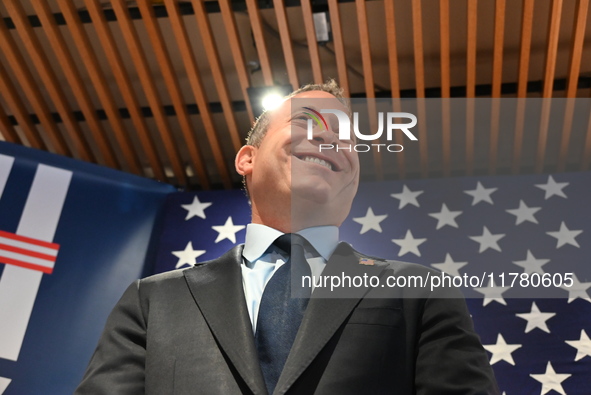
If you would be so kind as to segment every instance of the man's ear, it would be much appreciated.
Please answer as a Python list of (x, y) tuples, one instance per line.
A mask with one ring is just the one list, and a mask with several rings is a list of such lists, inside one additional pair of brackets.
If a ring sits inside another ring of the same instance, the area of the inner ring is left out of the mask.
[(251, 174), (254, 162), (254, 158), (256, 150), (255, 146), (249, 145), (245, 145), (239, 150), (235, 158), (235, 167), (238, 174), (245, 176)]

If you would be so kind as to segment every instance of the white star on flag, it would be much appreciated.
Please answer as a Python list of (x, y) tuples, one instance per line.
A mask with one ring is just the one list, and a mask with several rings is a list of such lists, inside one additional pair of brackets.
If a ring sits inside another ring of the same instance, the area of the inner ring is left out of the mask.
[(450, 254), (446, 253), (445, 261), (442, 263), (434, 263), (430, 265), (445, 273), (454, 276), (460, 276), (459, 269), (460, 269), (468, 264), (468, 262), (454, 262)]
[(545, 232), (549, 235), (557, 239), (557, 244), (556, 248), (559, 248), (567, 244), (573, 245), (574, 246), (580, 248), (579, 243), (574, 239), (584, 231), (580, 230), (569, 230), (563, 221), (561, 225), (559, 230), (554, 232)]
[(194, 250), (191, 241), (189, 241), (184, 250), (177, 251), (173, 251), (172, 254), (179, 258), (178, 262), (177, 262), (175, 267), (177, 269), (186, 264), (187, 265), (194, 266), (196, 263), (196, 258), (202, 255), (207, 251), (203, 250)]
[(522, 344), (507, 344), (501, 333), (498, 333), (497, 340), (496, 344), (486, 345), (482, 345), (486, 350), (492, 353), (490, 361), (491, 365), (503, 360), (511, 364), (512, 365), (516, 365), (512, 356), (512, 352), (522, 347)]
[(437, 219), (438, 221), (436, 228), (437, 230), (441, 228), (446, 225), (452, 226), (453, 227), (458, 228), (458, 224), (454, 219), (462, 213), (462, 211), (450, 211), (444, 202), (442, 205), (441, 211), (437, 213), (429, 213), (428, 215)]
[(587, 289), (591, 288), (591, 282), (580, 282), (575, 274), (573, 274), (573, 282), (572, 286), (568, 287), (564, 284), (561, 288), (569, 292), (569, 296), (568, 303), (570, 303), (576, 299), (580, 298), (587, 301), (591, 303), (591, 299), (587, 293)]
[(363, 234), (370, 230), (374, 230), (380, 233), (382, 232), (382, 227), (381, 229), (380, 223), (389, 215), (375, 215), (371, 207), (369, 206), (365, 217), (361, 217), (353, 218), (353, 222), (354, 221), (362, 225), (361, 229), (360, 234)]
[(506, 306), (507, 304), (502, 295), (505, 292), (511, 288), (509, 287), (497, 287), (494, 282), (494, 280), (490, 280), (489, 285), (485, 287), (481, 287), (473, 288), (475, 292), (476, 291), (484, 295), (483, 302), (483, 306), (487, 306), (490, 303), (494, 301), (501, 304)]
[(534, 215), (538, 211), (542, 208), (540, 207), (528, 207), (521, 199), (518, 209), (511, 209), (505, 210), (509, 213), (516, 216), (516, 226), (526, 221), (532, 222), (533, 223), (538, 224), (538, 222)]
[(420, 207), (418, 202), (417, 197), (425, 191), (412, 191), (405, 185), (403, 185), (403, 190), (401, 193), (391, 194), (391, 197), (395, 198), (400, 200), (399, 207), (397, 208), (401, 209), (404, 208), (407, 204), (411, 204), (417, 207)]
[(215, 241), (217, 243), (225, 239), (229, 240), (235, 244), (236, 242), (236, 233), (246, 227), (243, 225), (233, 225), (233, 221), (231, 216), (229, 216), (224, 225), (212, 226), (212, 228), (219, 233)]
[(404, 255), (410, 252), (420, 257), (421, 255), (418, 246), (423, 243), (428, 239), (424, 238), (414, 238), (410, 230), (407, 230), (405, 237), (402, 239), (392, 239), (391, 241), (401, 247), (398, 256)]
[(567, 198), (565, 194), (562, 189), (569, 185), (569, 182), (560, 183), (556, 183), (552, 176), (550, 175), (546, 184), (535, 184), (536, 187), (541, 189), (545, 191), (545, 198), (546, 200), (553, 196), (557, 196)]
[(548, 333), (551, 333), (546, 323), (547, 320), (555, 316), (557, 313), (551, 313), (541, 312), (535, 302), (533, 302), (530, 313), (520, 313), (515, 315), (518, 317), (527, 320), (527, 324), (525, 329), (525, 333), (529, 333), (532, 329), (538, 328)]
[(204, 210), (213, 204), (211, 202), (207, 202), (201, 203), (198, 197), (194, 196), (193, 202), (190, 204), (181, 205), (181, 207), (188, 211), (185, 220), (189, 220), (191, 218), (195, 216), (205, 219), (206, 217)]
[(567, 395), (564, 390), (561, 384), (562, 382), (571, 376), (571, 374), (559, 374), (555, 372), (552, 366), (550, 361), (548, 361), (545, 374), (530, 374), (530, 376), (541, 383), (542, 383), (542, 387), (540, 395), (543, 395), (553, 390), (563, 395)]
[(479, 243), (480, 245), (479, 249), (479, 253), (483, 252), (490, 248), (501, 252), (501, 249), (498, 244), (498, 241), (506, 235), (504, 234), (491, 234), (485, 225), (483, 228), (483, 234), (480, 236), (469, 236), (469, 238)]
[(494, 204), (490, 195), (499, 188), (484, 188), (482, 184), (478, 181), (476, 189), (472, 190), (466, 190), (463, 192), (470, 195), (473, 197), (472, 206), (473, 206), (482, 201), (492, 204)]
[(577, 353), (575, 357), (574, 361), (577, 361), (587, 356), (591, 356), (591, 340), (588, 336), (585, 330), (581, 330), (580, 340), (564, 341), (569, 345), (577, 349)]
[(544, 274), (545, 272), (542, 267), (551, 260), (547, 259), (536, 259), (529, 249), (527, 251), (527, 255), (525, 260), (519, 261), (513, 261), (514, 264), (523, 268), (524, 269), (524, 273), (528, 274), (535, 273)]

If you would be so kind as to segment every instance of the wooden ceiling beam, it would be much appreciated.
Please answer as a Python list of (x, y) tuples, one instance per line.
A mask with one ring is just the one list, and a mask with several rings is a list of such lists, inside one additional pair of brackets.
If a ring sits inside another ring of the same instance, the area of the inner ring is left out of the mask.
[(17, 133), (14, 127), (10, 121), (7, 115), (2, 106), (0, 106), (0, 136), (6, 141), (12, 143), (24, 145)]
[[(534, 0), (524, 0), (523, 5), (521, 19), (521, 31), (519, 57), (518, 65), (517, 98), (522, 99), (527, 98), (527, 88), (529, 68), (533, 22), (534, 4)], [(520, 169), (524, 132), (524, 123), (526, 100), (517, 100), (516, 117), (514, 132), (514, 136), (512, 162), (512, 174), (519, 174)]]
[(439, 28), (440, 42), (440, 51), (441, 93), (441, 98), (450, 98), (451, 82), (450, 51), (450, 7), (449, 0), (439, 0), (439, 20), (440, 24)]
[(218, 0), (225, 29), (228, 39), (234, 63), (241, 88), (243, 97), (251, 123), (254, 123), (254, 115), (247, 91), (247, 88), (250, 87), (250, 78), (246, 68), (244, 56), (240, 39), (236, 25), (235, 17), (231, 7), (230, 0)]
[[(139, 105), (132, 88), (130, 80), (124, 68), (122, 60), (104, 20), (104, 15), (97, 9), (87, 2), (87, 6), (94, 16), (94, 26), (97, 32), (101, 45), (105, 50), (106, 58), (112, 71), (120, 93), (125, 103), (141, 145), (155, 178), (164, 181), (166, 178), (154, 144), (144, 118), (141, 114)], [(83, 62), (113, 131), (118, 141), (129, 139), (129, 133), (124, 124), (113, 94), (110, 89), (107, 80), (98, 60), (97, 53), (93, 47), (77, 11), (70, 0), (57, 0), (59, 6), (69, 28), (71, 36)], [(129, 163), (135, 163), (141, 168), (141, 163), (130, 142), (130, 151), (124, 148), (123, 152)]]
[[(570, 99), (577, 97), (577, 87), (581, 64), (583, 50), (584, 38), (589, 7), (589, 0), (577, 0), (575, 11), (573, 30), (571, 41), (571, 46), (567, 82), (566, 97)], [(557, 170), (560, 172), (565, 171), (568, 159), (568, 152), (572, 130), (574, 109), (574, 100), (567, 100), (561, 136), (561, 141), (559, 151)]]
[(339, 85), (343, 89), (345, 98), (350, 95), (349, 81), (347, 70), (347, 63), (344, 48), (344, 40), (342, 30), (339, 8), (337, 0), (328, 0), (329, 12), (333, 37), (334, 52), (335, 51), (338, 80)]
[(506, 0), (496, 0), (495, 3), (494, 31), (493, 36), (493, 56), (492, 79), (492, 92), (491, 96), (494, 98), (501, 98), (501, 93), (503, 70), (503, 59), (504, 37), (505, 22)]
[[(154, 14), (153, 4), (145, 2), (139, 2), (138, 5), (148, 34), (148, 38), (155, 55), (160, 71), (162, 75), (180, 126), (180, 130), (187, 148), (192, 165), (200, 181), (206, 189), (210, 187), (210, 182), (206, 167), (200, 151), (195, 132), (188, 113), (187, 108), (173, 64), (168, 51), (159, 25)], [(122, 3), (119, 3), (120, 13), (125, 12)]]
[(265, 85), (270, 86), (274, 85), (274, 83), (270, 61), (262, 27), (262, 23), (258, 5), (256, 0), (246, 0), (246, 3), (252, 31), (256, 45), (256, 49), (257, 51)]
[[(226, 79), (212, 31), (210, 21), (204, 5), (203, 0), (193, 0), (193, 5), (197, 22), (201, 37), (209, 63), (211, 71), (222, 108), (223, 114), (227, 124), (234, 152), (238, 152), (242, 145), (233, 109)], [(231, 188), (231, 184), (227, 188)]]
[(589, 0), (577, 0), (575, 11), (573, 30), (571, 41), (571, 47), (569, 63), (568, 76), (566, 94), (566, 98), (574, 98), (577, 96), (578, 82), (584, 45), (585, 33), (589, 11)]
[[(171, 165), (172, 171), (177, 180), (179, 185), (187, 185), (187, 177), (178, 148), (172, 137), (173, 136), (171, 127), (163, 108), (162, 100), (156, 86), (147, 61), (146, 56), (142, 47), (136, 30), (123, 2), (124, 1), (114, 0), (112, 4), (125, 42), (147, 100), (154, 117), (156, 124), (165, 145), (165, 150)], [(94, 7), (99, 6), (96, 0), (92, 0)], [(101, 9), (96, 9), (94, 13), (102, 13)]]
[(4, 23), (0, 23), (0, 46), (3, 50), (13, 72), (32, 108), (38, 117), (54, 153), (67, 156), (73, 156), (55, 121), (47, 104), (39, 93), (39, 87), (27, 65), (25, 59), (18, 49), (12, 37), (6, 27)]
[(466, 55), (466, 130), (465, 141), (466, 169), (465, 171), (466, 175), (472, 175), (474, 168), (474, 153), (475, 145), (474, 128), (475, 120), (474, 122), (475, 103), (473, 99), (475, 98), (476, 74), (477, 65), (476, 61), (478, 4), (477, 0), (467, 0), (467, 32)]
[(467, 0), (467, 28), (466, 57), (466, 98), (475, 98), (476, 74), (476, 54), (477, 44), (478, 0)]
[[(563, 0), (553, 0), (549, 16), (549, 24), (543, 86), (542, 97), (545, 99), (552, 99), (553, 87), (557, 58), (558, 44), (560, 30), (560, 22), (562, 11)], [(544, 166), (546, 152), (551, 104), (550, 100), (544, 100), (542, 104), (542, 108), (535, 162), (535, 173), (542, 173)]]
[(560, 32), (560, 21), (562, 13), (562, 8), (563, 0), (552, 0), (551, 10), (549, 14), (549, 25), (546, 52), (546, 58), (544, 72), (544, 78), (542, 96), (544, 98), (551, 98), (552, 96), (554, 79), (555, 74), (558, 48), (558, 43)]
[(365, 0), (356, 0), (355, 2), (357, 17), (362, 63), (364, 78), (364, 84), (366, 92), (366, 98), (371, 99), (375, 99), (375, 85), (371, 55), (371, 47)]
[[(70, 1), (64, 0), (58, 0), (58, 5), (60, 6), (75, 45), (80, 54), (80, 58), (84, 64), (90, 79), (105, 112), (116, 140), (120, 147), (123, 155), (130, 171), (136, 174), (142, 174), (141, 164), (130, 139), (118, 110), (115, 104), (115, 100), (108, 87), (107, 80), (99, 65), (96, 53), (90, 42), (81, 22), (74, 6)], [(146, 153), (150, 158), (150, 150), (146, 148)], [(141, 133), (141, 126), (135, 128)], [(154, 175), (159, 175), (156, 170)], [(52, 19), (48, 15), (47, 19)]]
[(449, 0), (440, 0), (439, 4), (440, 16), (439, 20), (440, 24), (440, 54), (441, 86), (442, 110), (442, 151), (443, 173), (445, 177), (451, 177), (451, 137), (450, 102), (449, 100), (451, 92), (450, 41), (450, 9)]
[[(398, 51), (396, 33), (395, 10), (394, 0), (384, 0), (384, 8), (386, 28), (386, 35), (388, 46), (388, 67), (389, 71), (391, 95), (393, 100), (393, 112), (400, 112), (400, 87), (399, 74)], [(406, 168), (404, 151), (400, 151), (396, 156), (397, 171), (400, 179), (406, 178)], [(404, 137), (398, 132), (395, 137), (395, 143), (402, 146)]]
[[(68, 48), (62, 35), (61, 34), (46, 0), (39, 0), (31, 2), (40, 21), (44, 31), (57, 58), (60, 65), (84, 116), (85, 120), (88, 124), (92, 135), (96, 143), (105, 165), (114, 168), (121, 169), (113, 149), (107, 138), (106, 132), (102, 125), (79, 71), (76, 67), (72, 54)], [(141, 170), (137, 162), (130, 161), (125, 157), (129, 170), (135, 174), (139, 174)], [(132, 148), (126, 139), (117, 140), (123, 152), (131, 152)]]
[(319, 84), (323, 83), (322, 65), (320, 60), (319, 51), (312, 11), (310, 0), (301, 0), (302, 12), (308, 47), (309, 54), (310, 54), (311, 65), (314, 83)]
[(24, 9), (20, 1), (14, 0), (6, 0), (4, 4), (14, 23), (17, 31), (45, 87), (63, 122), (75, 155), (79, 158), (85, 161), (95, 161), (95, 157), (81, 129), (79, 124), (74, 117), (72, 109), (53, 69), (42, 47), (29, 22)]
[(395, 16), (395, 11), (394, 0), (384, 0), (384, 8), (386, 27), (386, 35), (388, 46), (388, 53), (390, 85), (391, 93), (392, 98), (400, 98), (400, 81), (399, 72), (398, 51)]
[(517, 94), (517, 98), (527, 98), (527, 87), (529, 71), (529, 66), (531, 51), (531, 46), (533, 26), (534, 2), (536, 0), (524, 0), (521, 18), (521, 32), (519, 56), (519, 60), (517, 81), (518, 85)]
[[(495, 0), (495, 9), (493, 41), (493, 59), (492, 82), (492, 99), (498, 99), (501, 97), (501, 92), (503, 68), (503, 56), (504, 38), (505, 18), (506, 0)], [(500, 100), (493, 100), (491, 111), (491, 128), (489, 144), (489, 174), (492, 175), (496, 174), (498, 152), (500, 109)]]
[[(375, 85), (371, 55), (371, 48), (365, 0), (355, 0), (358, 26), (360, 43), (362, 60), (362, 64), (368, 109), (369, 113), (369, 123), (371, 131), (377, 130), (376, 116), (378, 115), (375, 99)], [(384, 174), (381, 151), (372, 151), (376, 178), (379, 181), (383, 180)]]
[(274, 7), (284, 56), (288, 77), (293, 89), (296, 90), (300, 87), (294, 55), (291, 36), (285, 8), (284, 0), (273, 0)]
[(415, 82), (416, 98), (425, 98), (425, 83), (424, 76), (425, 72), (423, 55), (424, 56), (423, 36), (422, 25), (422, 17), (421, 0), (412, 0), (412, 23), (413, 45), (414, 49), (413, 53), (414, 57)]
[(419, 121), (418, 127), (419, 135), (420, 171), (423, 178), (427, 177), (429, 172), (428, 165), (428, 149), (426, 127), (421, 120), (426, 120), (426, 112), (424, 99), (425, 97), (425, 85), (424, 51), (423, 40), (421, 0), (412, 0), (412, 20), (413, 36), (414, 56), (415, 84), (417, 103), (417, 117)]
[(29, 145), (33, 148), (47, 150), (47, 147), (41, 138), (37, 129), (33, 123), (27, 110), (19, 95), (17, 90), (8, 74), (2, 65), (0, 63), (0, 94), (4, 97), (5, 101), (12, 112), (22, 130), (25, 137)]
[(173, 0), (166, 0), (165, 4), (167, 8), (171, 22), (172, 29), (176, 39), (193, 94), (196, 100), (204, 127), (205, 132), (224, 186), (226, 188), (230, 188), (232, 183), (228, 165), (225, 161), (218, 138), (217, 137), (208, 101), (202, 81), (201, 76), (189, 39), (182, 16), (179, 11), (177, 2)]

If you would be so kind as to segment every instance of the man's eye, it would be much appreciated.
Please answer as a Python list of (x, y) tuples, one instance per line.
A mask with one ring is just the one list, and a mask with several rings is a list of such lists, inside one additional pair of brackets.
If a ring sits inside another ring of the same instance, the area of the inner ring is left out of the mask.
[(291, 119), (294, 120), (299, 120), (308, 121), (306, 120), (311, 119), (308, 115), (304, 114), (298, 114)]

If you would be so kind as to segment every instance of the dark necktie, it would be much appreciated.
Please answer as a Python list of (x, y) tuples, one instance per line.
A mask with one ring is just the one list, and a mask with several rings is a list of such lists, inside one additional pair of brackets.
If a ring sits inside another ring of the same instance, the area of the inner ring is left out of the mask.
[(311, 294), (311, 288), (301, 288), (301, 275), (310, 276), (311, 272), (304, 255), (304, 247), (305, 239), (296, 234), (283, 234), (273, 244), (290, 254), (288, 261), (275, 271), (265, 288), (262, 296), (258, 315), (255, 342), (263, 374), (269, 394), (273, 393), (290, 351), (300, 325)]

